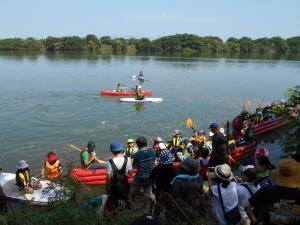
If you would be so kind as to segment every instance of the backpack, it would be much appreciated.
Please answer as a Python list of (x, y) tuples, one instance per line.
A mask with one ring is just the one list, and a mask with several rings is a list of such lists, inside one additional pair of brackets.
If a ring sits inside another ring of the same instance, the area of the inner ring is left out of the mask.
[(118, 169), (113, 161), (113, 159), (110, 159), (109, 162), (111, 166), (113, 171), (113, 175), (111, 181), (110, 187), (108, 192), (116, 198), (126, 198), (129, 192), (129, 188), (130, 188), (128, 181), (128, 179), (126, 173), (126, 168), (128, 160), (127, 156), (126, 158), (125, 156), (124, 163), (121, 169), (119, 171)]
[(238, 205), (237, 205), (232, 209), (226, 213), (225, 210), (222, 195), (221, 196), (220, 183), (218, 186), (218, 191), (221, 203), (222, 210), (225, 218), (227, 222), (227, 223), (232, 224), (238, 224), (241, 220), (241, 214), (240, 214)]

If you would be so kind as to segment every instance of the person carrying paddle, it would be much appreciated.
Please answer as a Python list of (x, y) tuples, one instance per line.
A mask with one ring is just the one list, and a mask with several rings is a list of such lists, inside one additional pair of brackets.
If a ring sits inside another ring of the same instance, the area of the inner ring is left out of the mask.
[(138, 100), (143, 100), (144, 98), (144, 94), (142, 92), (142, 87), (137, 85), (135, 89), (135, 94), (136, 92), (135, 99)]
[(93, 169), (106, 168), (106, 162), (101, 160), (97, 158), (96, 157), (95, 148), (96, 150), (95, 142), (91, 141), (89, 141), (86, 148), (82, 150), (80, 155), (81, 157), (81, 164), (83, 168), (89, 169)]
[(57, 156), (54, 152), (50, 151), (47, 155), (47, 159), (45, 162), (41, 172), (42, 178), (46, 178), (45, 177), (50, 180), (57, 178), (61, 175), (63, 171), (62, 170), (62, 166), (60, 160), (58, 160)]

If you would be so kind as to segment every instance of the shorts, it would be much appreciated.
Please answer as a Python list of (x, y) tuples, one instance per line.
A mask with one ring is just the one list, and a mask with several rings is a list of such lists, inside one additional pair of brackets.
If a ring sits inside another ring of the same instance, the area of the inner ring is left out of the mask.
[(141, 178), (135, 177), (133, 182), (131, 186), (130, 193), (133, 194), (134, 194), (142, 188), (143, 188), (143, 194), (145, 198), (151, 198), (152, 196), (152, 184), (149, 178)]

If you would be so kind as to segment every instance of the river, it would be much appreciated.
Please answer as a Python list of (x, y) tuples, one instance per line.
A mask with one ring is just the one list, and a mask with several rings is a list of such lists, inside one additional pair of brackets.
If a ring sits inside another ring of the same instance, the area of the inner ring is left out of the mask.
[[(101, 156), (109, 156), (109, 143), (113, 140), (119, 140), (125, 143), (128, 138), (136, 138), (140, 136), (146, 136), (151, 144), (155, 136), (160, 136), (166, 140), (170, 139), (174, 129), (181, 129), (184, 136), (190, 136), (191, 130), (185, 127), (185, 121), (188, 117), (192, 118), (196, 129), (208, 130), (208, 125), (211, 121), (224, 122), (233, 118), (243, 107), (243, 99), (246, 99), (246, 108), (253, 111), (260, 103), (267, 104), (274, 100), (281, 100), (286, 89), (300, 83), (300, 61), (248, 59), (163, 57), (149, 56), (104, 56), (98, 55), (91, 57), (77, 53), (57, 54), (28, 54), (0, 53), (0, 144), (0, 166), (5, 171), (14, 172), (16, 163), (20, 158), (28, 161), (32, 169), (37, 173), (46, 157), (47, 150), (55, 150), (59, 157), (63, 159), (65, 165), (69, 162), (78, 163), (79, 153), (67, 146), (73, 144), (84, 147), (89, 140), (95, 140), (97, 148), (97, 154)], [(163, 103), (138, 105), (127, 103), (121, 103), (118, 98), (100, 96), (99, 91), (105, 89), (112, 89), (119, 83), (134, 86), (137, 82), (131, 78), (135, 75), (142, 69), (147, 80), (143, 88), (153, 90), (153, 97), (163, 97)], [(280, 139), (282, 133), (268, 134), (263, 144), (268, 147), (275, 159), (281, 154)]]

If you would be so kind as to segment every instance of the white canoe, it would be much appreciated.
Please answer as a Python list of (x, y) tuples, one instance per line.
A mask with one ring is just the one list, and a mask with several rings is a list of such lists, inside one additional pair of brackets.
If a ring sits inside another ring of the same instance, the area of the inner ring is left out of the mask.
[(8, 200), (12, 200), (29, 201), (33, 204), (38, 205), (46, 205), (48, 202), (56, 200), (64, 200), (68, 199), (65, 196), (66, 193), (63, 186), (59, 185), (47, 180), (43, 180), (39, 182), (42, 184), (42, 188), (38, 190), (35, 190), (33, 194), (22, 194), (19, 190), (18, 186), (16, 184), (16, 175), (12, 173), (1, 173), (0, 176), (0, 190), (1, 188), (4, 195)]
[(121, 98), (120, 101), (123, 102), (131, 102), (138, 103), (151, 102), (158, 103), (163, 101), (163, 99), (161, 98), (146, 98), (148, 97), (144, 98), (143, 100), (137, 100), (134, 98)]

